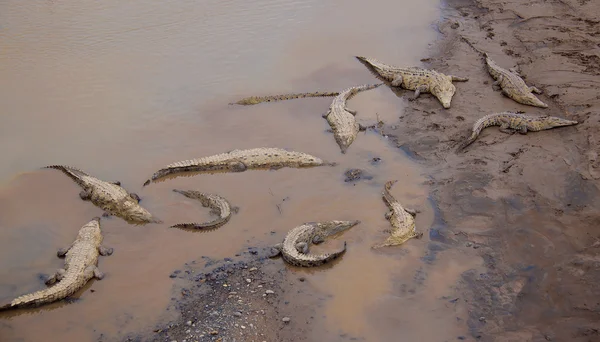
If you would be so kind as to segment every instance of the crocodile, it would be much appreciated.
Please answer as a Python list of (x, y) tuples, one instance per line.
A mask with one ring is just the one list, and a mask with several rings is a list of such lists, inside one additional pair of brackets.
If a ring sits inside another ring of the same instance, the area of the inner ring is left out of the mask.
[(88, 174), (81, 170), (71, 167), (59, 165), (51, 165), (43, 168), (50, 168), (59, 170), (68, 176), (84, 189), (78, 194), (82, 200), (88, 200), (98, 207), (105, 211), (104, 217), (112, 215), (117, 216), (130, 223), (140, 224), (153, 223), (163, 223), (160, 219), (153, 217), (146, 209), (139, 205), (140, 197), (134, 193), (128, 193), (125, 189), (121, 187), (121, 183), (117, 181), (113, 182), (109, 182), (98, 179)]
[(275, 170), (285, 167), (293, 167), (298, 168), (305, 167), (326, 166), (324, 165), (334, 166), (338, 164), (334, 162), (328, 162), (314, 156), (305, 153), (290, 151), (279, 148), (261, 147), (252, 149), (240, 150), (236, 149), (224, 153), (200, 158), (182, 161), (170, 164), (154, 173), (143, 185), (146, 186), (160, 178), (173, 174), (183, 172), (213, 172), (217, 171), (232, 172), (241, 172), (251, 169), (271, 169)]
[(538, 131), (545, 130), (557, 127), (568, 126), (577, 124), (579, 122), (551, 116), (533, 116), (523, 115), (524, 112), (505, 112), (490, 114), (483, 117), (476, 121), (472, 129), (471, 135), (462, 143), (458, 147), (456, 152), (459, 152), (475, 141), (483, 129), (492, 126), (500, 126), (499, 130), (504, 133), (511, 134), (518, 132), (525, 135), (528, 131)]
[(399, 87), (410, 90), (414, 90), (414, 96), (408, 100), (414, 101), (423, 93), (430, 93), (437, 98), (445, 109), (450, 108), (452, 99), (457, 89), (452, 82), (465, 82), (469, 80), (468, 78), (448, 75), (432, 70), (415, 67), (400, 67), (387, 65), (375, 59), (359, 56), (355, 56), (373, 75), (395, 87)]
[(392, 229), (387, 231), (391, 233), (391, 235), (384, 242), (373, 245), (372, 248), (377, 249), (383, 247), (400, 245), (412, 238), (420, 238), (424, 235), (422, 232), (416, 232), (415, 217), (419, 211), (404, 207), (390, 194), (391, 187), (398, 181), (396, 180), (386, 182), (382, 193), (382, 197), (389, 210), (384, 217), (390, 222)]
[(358, 93), (362, 91), (370, 90), (378, 87), (384, 83), (380, 83), (378, 84), (368, 84), (350, 87), (340, 92), (339, 96), (336, 96), (326, 113), (322, 115), (328, 122), (332, 129), (335, 139), (341, 150), (341, 153), (345, 154), (348, 148), (353, 143), (359, 131), (366, 129), (358, 124), (355, 117), (357, 112), (346, 107), (346, 101)]
[(283, 242), (273, 246), (274, 253), (269, 256), (274, 257), (280, 255), (288, 263), (294, 266), (303, 267), (317, 267), (337, 258), (346, 252), (346, 244), (345, 240), (343, 248), (334, 252), (322, 254), (309, 254), (309, 243), (318, 244), (324, 242), (325, 238), (346, 230), (360, 223), (360, 220), (348, 221), (342, 221), (334, 220), (326, 222), (308, 222), (292, 229), (286, 236)]
[(307, 93), (295, 93), (278, 95), (264, 96), (251, 96), (229, 104), (232, 105), (253, 105), (258, 104), (264, 102), (273, 102), (294, 99), (302, 98), (319, 97), (331, 97), (338, 96), (340, 92), (309, 92)]
[(184, 223), (172, 225), (171, 227), (176, 228), (210, 229), (217, 228), (227, 223), (231, 216), (232, 212), (238, 212), (239, 208), (237, 207), (231, 207), (230, 203), (224, 198), (218, 195), (191, 190), (186, 191), (186, 190), (173, 189), (173, 191), (181, 194), (191, 199), (196, 199), (200, 201), (203, 207), (210, 207), (213, 214), (216, 214), (220, 217), (215, 220), (203, 223)]
[(79, 290), (93, 278), (100, 280), (105, 276), (97, 267), (99, 255), (106, 256), (113, 254), (113, 249), (104, 247), (101, 244), (103, 239), (100, 222), (100, 217), (94, 217), (93, 219), (81, 227), (75, 241), (67, 248), (58, 249), (57, 256), (61, 258), (65, 257), (64, 267), (60, 269), (52, 276), (48, 278), (45, 282), (50, 287), (33, 293), (20, 296), (11, 301), (10, 303), (0, 307), (0, 311), (21, 308), (34, 307), (50, 303), (61, 300), (73, 294)]
[(500, 87), (502, 94), (515, 101), (522, 104), (538, 107), (546, 108), (549, 106), (537, 98), (533, 93), (540, 94), (543, 92), (534, 86), (528, 86), (520, 76), (514, 69), (510, 70), (505, 69), (496, 64), (485, 51), (483, 54), (485, 58), (488, 71), (495, 80), (492, 85), (494, 87)]

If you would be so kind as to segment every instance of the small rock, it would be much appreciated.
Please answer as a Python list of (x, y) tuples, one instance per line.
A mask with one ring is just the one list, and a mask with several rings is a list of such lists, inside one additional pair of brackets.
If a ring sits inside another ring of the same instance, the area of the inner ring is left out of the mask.
[(249, 269), (250, 273), (251, 271), (255, 271), (258, 269), (255, 267), (253, 267)]
[(192, 325), (192, 321), (188, 321), (187, 320), (186, 325), (191, 326)]
[(232, 314), (237, 317), (241, 317), (242, 316), (241, 312), (237, 312), (237, 311)]
[(479, 317), (479, 321), (482, 322), (486, 322), (486, 318), (482, 316), (483, 317)]
[(282, 320), (284, 323), (288, 323), (292, 320), (288, 317), (283, 317)]
[(274, 291), (270, 290), (266, 290), (265, 293), (268, 294), (274, 294)]
[(467, 242), (466, 245), (466, 247), (471, 247), (473, 244), (471, 242)]
[(307, 279), (305, 277), (301, 277), (297, 279), (301, 282), (303, 282)]
[(249, 278), (247, 278), (246, 281), (247, 283), (251, 283), (253, 281)]
[(455, 23), (452, 23), (450, 27), (453, 29), (456, 29), (460, 26), (458, 22), (453, 22)]
[(208, 333), (211, 335), (217, 335), (218, 333), (218, 331), (214, 330), (213, 330)]

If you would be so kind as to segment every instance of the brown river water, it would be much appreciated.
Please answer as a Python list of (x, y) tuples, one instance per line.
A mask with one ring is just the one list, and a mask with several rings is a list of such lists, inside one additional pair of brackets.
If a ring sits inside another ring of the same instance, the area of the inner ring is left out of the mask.
[[(79, 187), (59, 171), (38, 169), (51, 163), (74, 166), (105, 180), (119, 180), (127, 190), (140, 194), (144, 206), (166, 223), (134, 227), (117, 218), (102, 219), (105, 245), (115, 249), (114, 255), (100, 258), (99, 267), (107, 276), (101, 281), (93, 281), (78, 295), (81, 301), (0, 315), (0, 341), (72, 340), (93, 342), (101, 334), (110, 340), (118, 340), (128, 332), (151, 328), (169, 303), (173, 282), (168, 275), (187, 261), (200, 257), (225, 258), (248, 246), (265, 246), (279, 241), (263, 239), (271, 231), (284, 232), (305, 221), (358, 219), (363, 222), (342, 236), (352, 248), (335, 267), (310, 272), (313, 284), (331, 296), (324, 306), (326, 321), (316, 340), (326, 340), (342, 332), (374, 341), (393, 340), (401, 336), (407, 340), (440, 341), (465, 332), (465, 322), (457, 319), (461, 309), (439, 298), (447, 296), (461, 271), (478, 266), (481, 261), (450, 253), (428, 265), (423, 262), (434, 217), (423, 170), (376, 132), (361, 133), (346, 155), (341, 155), (322, 115), (332, 98), (295, 100), (244, 107), (227, 105), (245, 96), (321, 90), (335, 91), (357, 84), (379, 82), (352, 56), (367, 55), (398, 65), (417, 65), (437, 35), (431, 24), (439, 17), (439, 1), (261, 1), (196, 1), (128, 3), (114, 0), (73, 2), (8, 0), (0, 3), (0, 154), (3, 160), (0, 170), (0, 303), (45, 287), (39, 275), (51, 273), (64, 262), (55, 256), (56, 249), (69, 245), (81, 226), (102, 211), (78, 198)], [(338, 162), (339, 166), (179, 177), (142, 188), (142, 183), (156, 170), (171, 162), (229, 151), (264, 146), (288, 148)], [(379, 194), (388, 179), (399, 179), (391, 192), (405, 205), (423, 211), (417, 217), (417, 228), (426, 232), (422, 240), (413, 240), (399, 248), (374, 253), (369, 247), (386, 237), (385, 207)], [(166, 227), (173, 223), (207, 219), (210, 215), (197, 203), (171, 191), (174, 187), (219, 193), (241, 209), (227, 225), (212, 233), (198, 234)], [(393, 122), (403, 113), (403, 103), (385, 86), (353, 97), (348, 107), (357, 110), (360, 123)], [(343, 173), (347, 168), (363, 168), (375, 177), (371, 180), (345, 184)], [(370, 163), (375, 156), (383, 160), (375, 166)]]

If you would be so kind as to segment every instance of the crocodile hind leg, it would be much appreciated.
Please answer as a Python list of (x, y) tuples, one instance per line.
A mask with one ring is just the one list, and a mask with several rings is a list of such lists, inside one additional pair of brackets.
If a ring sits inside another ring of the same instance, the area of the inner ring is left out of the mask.
[(357, 114), (357, 111), (355, 110), (351, 110), (346, 107), (345, 110), (354, 116), (358, 115)]
[(542, 94), (542, 91), (534, 86), (530, 86), (529, 88), (531, 92), (538, 94)]
[(71, 246), (70, 246), (66, 248), (61, 248), (57, 250), (57, 257), (61, 258), (65, 257), (68, 251), (70, 250)]
[(309, 249), (308, 246), (309, 245), (305, 242), (300, 242), (295, 245), (296, 250), (300, 253), (307, 254)]
[(100, 271), (98, 267), (94, 267), (93, 270), (94, 279), (95, 277), (98, 280), (102, 280), (104, 277), (104, 273)]
[(420, 213), (420, 211), (415, 209), (407, 208), (405, 206), (404, 210), (408, 213), (414, 217), (419, 213)]
[(388, 220), (392, 217), (393, 213), (393, 211), (391, 210), (385, 213), (385, 219)]
[(121, 182), (119, 181), (114, 181), (109, 183), (119, 186), (121, 186)]
[(62, 269), (58, 269), (54, 275), (48, 278), (45, 282), (46, 285), (49, 286), (63, 279), (64, 275), (66, 272), (66, 270), (61, 268)]
[(392, 80), (390, 84), (394, 87), (401, 87), (403, 82), (403, 77), (400, 75), (396, 75), (393, 80)]
[(130, 193), (129, 196), (133, 199), (137, 201), (137, 203), (140, 203), (141, 199), (136, 193)]
[(112, 254), (114, 250), (113, 248), (107, 248), (103, 246), (99, 246), (98, 249), (99, 254), (103, 256), (107, 256), (112, 255)]
[(500, 85), (503, 80), (503, 76), (501, 75), (499, 75), (497, 79), (497, 80), (492, 83), (492, 88), (494, 89), (498, 89), (499, 86), (500, 88)]
[(521, 125), (516, 129), (518, 133), (523, 134), (527, 134), (527, 126), (525, 125)]
[(510, 127), (509, 123), (504, 123), (499, 127), (499, 131), (506, 134), (514, 134), (515, 132), (515, 130), (511, 128)]
[(282, 243), (275, 244), (277, 245), (272, 246), (269, 254), (269, 258), (274, 258), (280, 255), (282, 251), (283, 245)]
[(323, 236), (319, 235), (315, 235), (312, 240), (312, 243), (316, 245), (317, 245), (324, 242), (325, 240)]
[(247, 167), (243, 162), (239, 161), (233, 161), (235, 162), (230, 162), (228, 165), (228, 169), (233, 172), (242, 172), (246, 170), (247, 168)]
[(409, 97), (409, 101), (413, 101), (417, 99), (420, 95), (423, 92), (427, 92), (429, 88), (427, 85), (420, 85), (415, 89), (414, 96), (410, 98)]

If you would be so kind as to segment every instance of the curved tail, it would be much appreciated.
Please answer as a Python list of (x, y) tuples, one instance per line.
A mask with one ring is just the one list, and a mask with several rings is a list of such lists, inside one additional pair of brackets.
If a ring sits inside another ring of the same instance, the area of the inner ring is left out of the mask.
[(241, 105), (253, 105), (258, 104), (264, 102), (273, 102), (294, 99), (302, 98), (319, 97), (334, 97), (339, 95), (339, 92), (309, 92), (305, 93), (297, 93), (276, 95), (264, 96), (261, 97), (255, 96), (244, 98), (236, 102), (229, 104), (232, 105), (236, 104)]
[(47, 168), (56, 169), (61, 171), (73, 180), (80, 185), (83, 185), (82, 178), (82, 177), (86, 176), (90, 176), (88, 174), (83, 171), (76, 168), (67, 166), (59, 165), (49, 165), (42, 168)]
[(398, 202), (397, 201), (390, 192), (391, 187), (397, 182), (397, 180), (393, 180), (391, 181), (387, 181), (385, 184), (384, 189), (382, 193), (382, 196), (385, 202), (389, 205), (394, 202)]
[(39, 306), (63, 299), (76, 292), (81, 287), (76, 285), (77, 278), (67, 273), (62, 280), (54, 286), (15, 298), (11, 303), (1, 306), (0, 307), (0, 311), (4, 311), (14, 309)]

